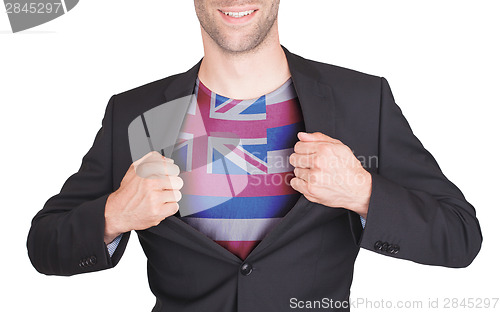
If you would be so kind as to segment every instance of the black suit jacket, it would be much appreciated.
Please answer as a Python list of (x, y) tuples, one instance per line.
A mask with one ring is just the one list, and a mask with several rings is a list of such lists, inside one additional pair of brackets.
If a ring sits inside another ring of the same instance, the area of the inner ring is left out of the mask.
[[(248, 256), (244, 261), (179, 219), (177, 215), (167, 218), (157, 226), (137, 233), (148, 260), (148, 274), (151, 290), (158, 299), (153, 311), (289, 311), (291, 298), (302, 300), (348, 300), (354, 263), (360, 247), (385, 255), (425, 264), (452, 267), (464, 267), (470, 264), (480, 249), (482, 236), (474, 208), (465, 199), (460, 190), (444, 176), (435, 160), (414, 135), (393, 98), (387, 81), (382, 78), (302, 58), (284, 48), (308, 133), (318, 131), (340, 140), (350, 147), (371, 174), (373, 183), (366, 226), (363, 230), (358, 215), (343, 208), (333, 208), (310, 202), (303, 195), (290, 211)], [(114, 255), (110, 258), (103, 240), (105, 202), (109, 194), (118, 188), (123, 177), (133, 160), (129, 138), (129, 127), (138, 116), (160, 105), (192, 94), (201, 60), (188, 71), (113, 96), (108, 103), (100, 129), (78, 172), (69, 177), (58, 194), (50, 198), (33, 220), (27, 243), (30, 260), (39, 272), (50, 275), (71, 275), (112, 268), (118, 263), (124, 252), (130, 233), (125, 233)], [(185, 112), (185, 104), (179, 104), (177, 112)]]

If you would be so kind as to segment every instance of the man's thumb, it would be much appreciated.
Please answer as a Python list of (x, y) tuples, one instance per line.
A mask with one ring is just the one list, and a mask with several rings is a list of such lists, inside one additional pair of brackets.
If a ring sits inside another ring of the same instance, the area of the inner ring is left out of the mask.
[(303, 132), (299, 132), (298, 135), (299, 140), (304, 141), (309, 141), (326, 142), (339, 143), (340, 141), (330, 137), (320, 132), (309, 133)]

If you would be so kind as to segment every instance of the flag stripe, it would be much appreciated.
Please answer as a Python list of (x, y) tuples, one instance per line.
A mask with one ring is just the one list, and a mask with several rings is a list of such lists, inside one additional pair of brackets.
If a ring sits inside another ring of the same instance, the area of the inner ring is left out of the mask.
[[(297, 193), (294, 189), (290, 187), (290, 180), (294, 177), (293, 172), (282, 172), (278, 173), (273, 173), (265, 175), (228, 175), (237, 197), (269, 196), (293, 194)], [(181, 190), (183, 195), (191, 194), (193, 195), (216, 196), (230, 196), (230, 191), (226, 175), (222, 174), (199, 174), (195, 171), (206, 171), (206, 167), (196, 169), (192, 172), (182, 172), (180, 175), (184, 182), (184, 186)]]
[(267, 129), (267, 145), (268, 151), (279, 150), (289, 148), (293, 148), (298, 139), (294, 136), (290, 136), (290, 133), (297, 133), (302, 130), (304, 126), (303, 122), (296, 123), (280, 127), (272, 128)]
[(299, 192), (295, 194), (272, 196), (246, 197), (224, 197), (212, 196), (184, 195), (179, 202), (180, 209), (179, 210), (182, 217), (187, 216), (203, 218), (249, 219), (264, 218), (283, 217), (297, 201), (300, 195)]
[[(233, 133), (242, 138), (259, 138), (266, 137), (266, 129), (285, 126), (296, 123), (301, 122), (302, 118), (300, 109), (295, 101), (292, 100), (269, 106), (266, 106), (267, 112), (267, 119), (261, 120), (229, 120), (225, 122), (211, 123), (208, 131), (209, 135), (212, 132)], [(199, 108), (202, 114), (209, 113), (203, 111), (210, 109), (204, 105)], [(286, 110), (286, 114), (282, 113)]]
[(239, 219), (200, 218), (192, 217), (185, 217), (184, 221), (214, 240), (225, 241), (249, 241), (262, 240), (267, 232), (277, 224), (282, 218)]
[(293, 153), (294, 149), (292, 148), (283, 149), (272, 151), (268, 151), (267, 154), (268, 173), (289, 173), (293, 172), (294, 168), (290, 163), (289, 160), (290, 155)]
[(250, 253), (260, 242), (260, 240), (258, 241), (214, 241), (223, 247), (227, 249), (233, 253), (241, 259), (244, 260)]

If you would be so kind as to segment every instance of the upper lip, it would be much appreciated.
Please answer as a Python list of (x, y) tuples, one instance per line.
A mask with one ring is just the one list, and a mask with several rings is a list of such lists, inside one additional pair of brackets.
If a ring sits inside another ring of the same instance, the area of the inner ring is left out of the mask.
[(220, 8), (219, 11), (224, 12), (241, 12), (254, 10), (258, 10), (258, 8), (251, 6), (243, 6), (239, 7), (232, 7)]

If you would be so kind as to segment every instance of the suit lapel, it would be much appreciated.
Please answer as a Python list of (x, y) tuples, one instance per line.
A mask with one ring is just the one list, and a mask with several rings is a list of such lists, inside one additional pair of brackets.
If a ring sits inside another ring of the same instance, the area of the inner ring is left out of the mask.
[(282, 47), (286, 55), (294, 86), (298, 96), (303, 115), (305, 126), (307, 132), (322, 132), (334, 137), (335, 122), (334, 118), (335, 114), (335, 102), (331, 88), (326, 84), (322, 82), (322, 75), (310, 65), (310, 61), (299, 56), (289, 52), (283, 45)]
[(196, 65), (186, 72), (173, 77), (167, 88), (164, 91), (164, 103), (156, 106), (142, 113), (138, 116), (129, 124), (128, 131), (129, 143), (132, 159), (132, 161), (136, 161), (151, 151), (155, 150), (167, 157), (171, 157), (174, 146), (189, 106), (194, 99), (194, 88), (197, 75), (201, 63), (201, 59)]
[[(196, 80), (202, 60), (201, 58), (192, 68), (185, 72), (174, 76), (173, 80), (167, 87), (164, 92), (166, 102), (174, 100), (181, 97), (193, 94)], [(185, 116), (180, 116), (178, 117), (182, 118)]]
[[(282, 46), (286, 56), (294, 85), (300, 104), (307, 132), (322, 132), (333, 137), (335, 128), (334, 116), (335, 108), (333, 93), (330, 87), (321, 81), (321, 74), (311, 67), (308, 60), (289, 52), (286, 48)], [(310, 202), (302, 195), (292, 208), (263, 240), (252, 250), (247, 259), (251, 258), (260, 253), (286, 232), (289, 228), (293, 226), (295, 221), (305, 214), (311, 206)], [(202, 59), (186, 73), (179, 74), (165, 90), (165, 99), (167, 103), (181, 97), (193, 94), (195, 83)], [(181, 220), (176, 216), (168, 217), (164, 222), (174, 224), (175, 228), (187, 230), (186, 235), (199, 243), (208, 247), (213, 246), (211, 249), (231, 261), (241, 261), (239, 258), (203, 234)], [(189, 103), (185, 103), (183, 109), (175, 110), (179, 115), (175, 118), (183, 120)], [(170, 129), (177, 134), (180, 130), (180, 126), (175, 129)]]

